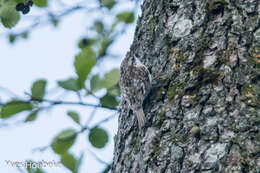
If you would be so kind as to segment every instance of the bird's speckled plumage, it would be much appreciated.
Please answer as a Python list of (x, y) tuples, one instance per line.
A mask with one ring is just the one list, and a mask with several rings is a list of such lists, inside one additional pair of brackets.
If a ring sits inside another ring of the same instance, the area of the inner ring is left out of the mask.
[(151, 85), (151, 76), (149, 71), (146, 66), (141, 63), (139, 59), (138, 59), (133, 55), (132, 55), (128, 52), (125, 58), (122, 62), (120, 68), (120, 86), (124, 97), (128, 103), (131, 109), (136, 113), (138, 121), (139, 129), (143, 126), (145, 122), (145, 118), (142, 106), (143, 102), (145, 98), (149, 93)]

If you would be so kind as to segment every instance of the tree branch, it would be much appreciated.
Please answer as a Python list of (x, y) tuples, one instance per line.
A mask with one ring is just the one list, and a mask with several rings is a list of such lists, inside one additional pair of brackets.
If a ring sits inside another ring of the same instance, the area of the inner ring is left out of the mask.
[(118, 114), (116, 113), (114, 114), (113, 114), (102, 120), (96, 123), (93, 127), (98, 126), (110, 120), (116, 116)]
[(86, 103), (81, 101), (77, 102), (69, 101), (58, 101), (46, 99), (41, 99), (31, 98), (30, 101), (45, 102), (49, 103), (53, 105), (79, 105), (92, 107), (101, 108), (113, 110), (117, 111), (119, 109), (115, 108), (106, 106), (98, 104), (98, 105), (93, 104), (89, 103)]
[(116, 108), (111, 107), (98, 104), (99, 105), (88, 103), (86, 103), (82, 101), (77, 102), (71, 101), (61, 101), (55, 100), (45, 99), (41, 99), (32, 97), (32, 95), (28, 93), (24, 93), (29, 96), (30, 96), (30, 98), (29, 102), (31, 101), (42, 102), (46, 102), (51, 104), (52, 105), (79, 105), (93, 107), (97, 108), (101, 108), (113, 110), (118, 111), (118, 109)]

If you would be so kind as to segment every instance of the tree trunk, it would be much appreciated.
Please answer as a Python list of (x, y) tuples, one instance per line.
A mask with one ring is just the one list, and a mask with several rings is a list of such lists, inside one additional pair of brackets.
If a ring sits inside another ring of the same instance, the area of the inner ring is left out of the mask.
[(151, 71), (153, 77), (160, 75), (153, 82), (153, 89), (143, 105), (146, 118), (146, 123), (144, 128), (139, 131), (136, 118), (123, 99), (121, 105), (121, 113), (119, 117), (119, 128), (115, 140), (114, 161), (112, 167), (112, 173), (168, 173), (213, 172), (260, 173), (260, 167), (260, 38), (260, 0), (254, 0), (154, 0), (144, 0), (142, 7), (142, 15), (138, 21), (134, 41), (130, 49)]

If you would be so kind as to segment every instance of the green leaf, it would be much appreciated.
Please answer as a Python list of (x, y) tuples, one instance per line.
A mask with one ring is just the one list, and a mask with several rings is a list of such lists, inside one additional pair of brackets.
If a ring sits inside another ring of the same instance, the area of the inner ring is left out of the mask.
[(10, 34), (9, 37), (9, 41), (10, 43), (14, 43), (16, 39), (16, 36), (14, 34)]
[(22, 33), (21, 36), (23, 39), (27, 39), (29, 34), (28, 35), (28, 31), (27, 33), (26, 31)]
[(120, 73), (119, 69), (112, 69), (112, 70), (105, 74), (104, 79), (102, 81), (102, 85), (103, 87), (108, 89), (115, 85), (119, 82)]
[(47, 81), (45, 80), (38, 80), (34, 82), (31, 89), (31, 94), (32, 98), (41, 100), (41, 98), (42, 100), (45, 93)]
[(124, 11), (126, 12), (122, 12), (118, 14), (117, 14), (116, 18), (117, 16), (118, 21), (125, 22), (123, 23), (129, 24), (133, 23), (135, 19), (134, 13), (130, 11)]
[(2, 108), (0, 114), (0, 118), (8, 118), (16, 114), (26, 110), (31, 110), (33, 109), (33, 105), (31, 103), (22, 101), (14, 100), (12, 101), (11, 101), (2, 106)]
[(80, 88), (80, 89), (85, 87), (85, 81), (92, 68), (96, 63), (97, 61), (95, 53), (92, 49), (88, 47), (89, 48), (83, 49), (81, 53), (75, 57), (74, 65), (76, 72), (78, 76), (78, 84)]
[(68, 129), (64, 130), (55, 137), (52, 142), (51, 145), (53, 151), (58, 154), (63, 154), (67, 152), (69, 148), (73, 145), (77, 136), (77, 132), (73, 129)]
[(45, 173), (42, 169), (38, 168), (37, 167), (35, 173)]
[(90, 142), (94, 147), (98, 148), (102, 148), (107, 144), (108, 140), (108, 136), (107, 132), (103, 129), (101, 128), (95, 127), (91, 129), (88, 137)]
[(53, 17), (51, 20), (52, 23), (54, 27), (57, 27), (59, 23), (59, 20), (58, 19)]
[(108, 94), (107, 94), (101, 98), (100, 101), (102, 106), (112, 107), (110, 108), (112, 108), (117, 106), (118, 104), (118, 103), (115, 97)]
[(112, 40), (108, 38), (105, 38), (101, 41), (101, 45), (98, 51), (98, 56), (101, 57), (105, 56), (108, 48), (112, 42)]
[(46, 7), (48, 5), (48, 1), (46, 0), (33, 0), (34, 5), (36, 5), (38, 7), (43, 8), (41, 7)]
[(92, 77), (90, 81), (90, 87), (92, 92), (94, 92), (102, 88), (102, 85), (101, 80), (98, 74), (97, 74), (93, 76)]
[(89, 38), (84, 38), (80, 40), (78, 44), (78, 47), (82, 49), (87, 47), (90, 46), (94, 45), (97, 41), (97, 39)]
[(15, 0), (16, 4), (22, 2), (24, 2), (24, 0)]
[(28, 122), (33, 121), (37, 118), (38, 111), (32, 111), (24, 121), (24, 122)]
[(77, 91), (79, 90), (79, 85), (78, 87), (77, 79), (74, 78), (70, 78), (66, 80), (61, 81), (63, 80), (58, 81), (58, 85), (64, 89), (68, 90)]
[(103, 22), (98, 20), (99, 21), (95, 21), (94, 24), (94, 28), (97, 33), (102, 33), (104, 30), (104, 26)]
[(108, 94), (112, 96), (120, 96), (121, 95), (121, 91), (118, 83), (117, 85), (115, 85), (107, 90)]
[(69, 111), (68, 110), (67, 115), (72, 118), (72, 120), (78, 124), (80, 124), (80, 119), (78, 113), (74, 111)]
[(116, 3), (115, 0), (100, 0), (100, 3), (104, 6), (109, 9), (112, 9)]
[(45, 173), (42, 169), (38, 168), (36, 168), (35, 173)]
[(1, 8), (0, 9), (0, 16), (2, 24), (7, 28), (11, 28), (15, 26), (18, 22), (20, 18), (20, 17), (19, 13), (15, 10), (14, 6), (6, 6)]
[(62, 155), (61, 158), (61, 162), (63, 165), (74, 173), (77, 173), (76, 167), (77, 165), (77, 161), (73, 155), (69, 153), (66, 153)]

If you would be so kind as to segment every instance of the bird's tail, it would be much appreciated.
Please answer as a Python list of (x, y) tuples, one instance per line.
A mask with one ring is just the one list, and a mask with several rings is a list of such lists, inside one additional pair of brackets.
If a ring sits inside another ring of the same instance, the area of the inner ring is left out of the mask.
[(144, 126), (145, 122), (145, 116), (142, 108), (141, 108), (137, 110), (137, 117), (139, 129), (140, 129)]

